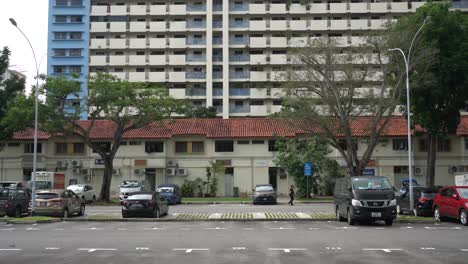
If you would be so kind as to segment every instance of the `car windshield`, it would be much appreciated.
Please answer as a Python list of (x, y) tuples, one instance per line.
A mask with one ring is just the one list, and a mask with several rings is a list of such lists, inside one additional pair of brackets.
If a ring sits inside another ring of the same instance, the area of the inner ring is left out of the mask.
[(460, 194), (462, 198), (467, 199), (468, 199), (468, 188), (457, 188), (457, 189)]
[(0, 188), (15, 187), (18, 185), (16, 183), (2, 182), (4, 183), (0, 183)]
[(8, 200), (9, 194), (10, 193), (9, 189), (1, 189), (0, 192), (0, 200)]
[(56, 193), (37, 193), (36, 195), (36, 199), (43, 199), (45, 200), (57, 198), (60, 196)]
[(354, 178), (353, 181), (353, 188), (357, 190), (390, 190), (392, 186), (386, 178)]
[(125, 188), (140, 187), (141, 185), (141, 183), (137, 181), (123, 181), (121, 185), (120, 186), (121, 188)]
[(150, 200), (152, 199), (152, 195), (150, 194), (137, 194), (130, 196), (126, 199), (129, 200)]
[(260, 186), (256, 187), (255, 191), (258, 192), (265, 192), (274, 191), (272, 187), (270, 186)]
[(160, 187), (156, 189), (157, 192), (166, 193), (172, 193), (174, 192), (174, 188), (172, 187)]
[(71, 190), (75, 192), (79, 192), (83, 190), (85, 188), (82, 186), (70, 186), (66, 189)]

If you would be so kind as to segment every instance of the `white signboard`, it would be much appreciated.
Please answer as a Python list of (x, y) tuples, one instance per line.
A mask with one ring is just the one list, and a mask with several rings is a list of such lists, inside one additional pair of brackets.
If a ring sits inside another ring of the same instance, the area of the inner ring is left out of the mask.
[(455, 185), (458, 186), (468, 186), (468, 174), (463, 174), (459, 175), (455, 175)]

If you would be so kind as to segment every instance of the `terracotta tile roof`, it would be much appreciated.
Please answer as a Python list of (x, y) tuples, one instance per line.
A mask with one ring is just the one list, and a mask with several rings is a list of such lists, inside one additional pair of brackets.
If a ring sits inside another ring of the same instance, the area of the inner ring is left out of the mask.
[[(306, 134), (308, 132), (293, 124), (295, 121), (289, 121), (277, 119), (263, 118), (233, 118), (231, 119), (177, 119), (171, 122), (167, 121), (161, 123), (155, 122), (147, 126), (127, 132), (124, 136), (124, 140), (135, 139), (165, 139), (173, 137), (196, 136), (200, 136), (210, 138), (272, 138), (277, 136), (282, 137), (292, 137)], [(97, 120), (91, 133), (91, 138), (97, 140), (112, 139), (115, 125), (112, 121), (106, 120)], [(407, 136), (406, 121), (405, 117), (392, 117), (391, 121), (381, 136), (394, 137)], [(357, 137), (362, 137), (367, 135), (368, 128), (372, 119), (365, 117), (360, 117), (352, 121), (353, 134)], [(457, 136), (468, 136), (468, 116), (462, 116), (457, 132)], [(28, 129), (14, 134), (14, 139), (19, 140), (33, 140), (33, 129)], [(43, 132), (39, 132), (39, 139), (45, 140), (51, 138), (48, 134)], [(89, 125), (90, 121), (79, 121), (80, 125), (85, 128)], [(313, 127), (310, 131), (318, 132), (320, 130)]]

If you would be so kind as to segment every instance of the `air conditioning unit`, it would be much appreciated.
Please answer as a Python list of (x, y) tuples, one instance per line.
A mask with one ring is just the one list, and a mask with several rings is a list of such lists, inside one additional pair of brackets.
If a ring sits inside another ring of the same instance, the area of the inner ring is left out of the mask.
[(89, 170), (87, 169), (81, 169), (80, 171), (82, 175), (88, 175), (89, 174)]
[(71, 163), (72, 167), (77, 168), (77, 167), (81, 167), (82, 165), (81, 160), (72, 160)]
[(167, 167), (174, 167), (178, 164), (173, 160), (168, 160), (167, 163)]
[(459, 171), (458, 172), (458, 167), (456, 166), (449, 166), (448, 171), (450, 174), (458, 173)]
[(81, 171), (77, 168), (73, 168), (72, 171), (74, 174), (79, 174), (80, 172)]
[(166, 168), (166, 175), (169, 176), (175, 176), (176, 171), (175, 168)]
[(56, 166), (57, 168), (62, 169), (67, 167), (67, 162), (65, 161), (57, 161)]
[(414, 171), (416, 176), (423, 176), (424, 174), (424, 168), (422, 167), (415, 167), (415, 171)]
[(177, 171), (177, 175), (180, 176), (187, 176), (188, 174), (188, 173), (187, 169), (181, 168), (180, 167)]
[(115, 169), (112, 170), (112, 175), (115, 176), (119, 176), (119, 171)]

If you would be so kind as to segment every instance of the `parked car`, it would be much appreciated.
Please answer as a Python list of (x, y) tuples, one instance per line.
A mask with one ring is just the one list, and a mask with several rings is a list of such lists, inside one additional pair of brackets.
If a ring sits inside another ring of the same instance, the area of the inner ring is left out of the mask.
[(439, 221), (443, 220), (445, 218), (451, 218), (459, 220), (462, 225), (468, 226), (468, 186), (450, 186), (441, 189), (439, 193), (434, 197), (433, 207), (434, 215), (435, 219)]
[(12, 188), (21, 187), (25, 187), (23, 183), (24, 182), (16, 181), (3, 181), (5, 182), (0, 182), (0, 189), (5, 188)]
[(163, 197), (157, 192), (138, 192), (140, 193), (135, 193), (127, 197), (127, 199), (122, 202), (122, 218), (135, 217), (140, 216), (144, 216), (154, 218), (158, 218), (162, 216), (168, 214), (168, 207), (167, 200)]
[(353, 225), (358, 221), (365, 221), (372, 222), (378, 220), (384, 220), (386, 225), (392, 225), (393, 221), (396, 217), (396, 208), (397, 202), (395, 198), (395, 194), (391, 184), (387, 178), (382, 176), (360, 176), (356, 177), (346, 177), (337, 179), (335, 185), (334, 193), (336, 217), (338, 221), (347, 221), (349, 225)]
[(67, 187), (67, 190), (71, 190), (72, 191), (79, 196), (86, 202), (93, 203), (96, 201), (96, 195), (92, 186), (83, 184), (77, 184), (75, 185), (71, 185)]
[(277, 202), (277, 197), (276, 192), (271, 184), (258, 184), (260, 185), (256, 185), (255, 189), (253, 189), (253, 195), (252, 193), (253, 199), (253, 204), (255, 205), (261, 203), (269, 203), (276, 204)]
[(84, 215), (85, 209), (85, 201), (80, 197), (70, 190), (43, 190), (36, 192), (36, 204), (35, 213), (39, 215), (58, 216), (66, 218), (75, 214), (79, 216)]
[(160, 195), (160, 196), (165, 198), (169, 204), (175, 205), (176, 204), (180, 204), (182, 200), (182, 195), (181, 190), (179, 186), (175, 184), (160, 184), (156, 189), (156, 193), (157, 191)]
[(0, 216), (6, 215), (12, 217), (20, 217), (25, 214), (29, 214), (29, 204), (31, 200), (31, 191), (28, 189), (12, 187), (9, 187), (0, 189)]
[(149, 191), (148, 188), (149, 187), (144, 180), (124, 180), (119, 187), (120, 191), (119, 197), (121, 202), (127, 198), (128, 196), (133, 194), (139, 192)]
[[(412, 188), (413, 190), (413, 194), (414, 208), (412, 213), (416, 216), (425, 215), (432, 215), (432, 208), (433, 200), (437, 192), (433, 188), (422, 186), (416, 186)], [(397, 199), (397, 213), (399, 214), (410, 213), (410, 200), (409, 187), (405, 187), (407, 188), (403, 188), (401, 195)]]

